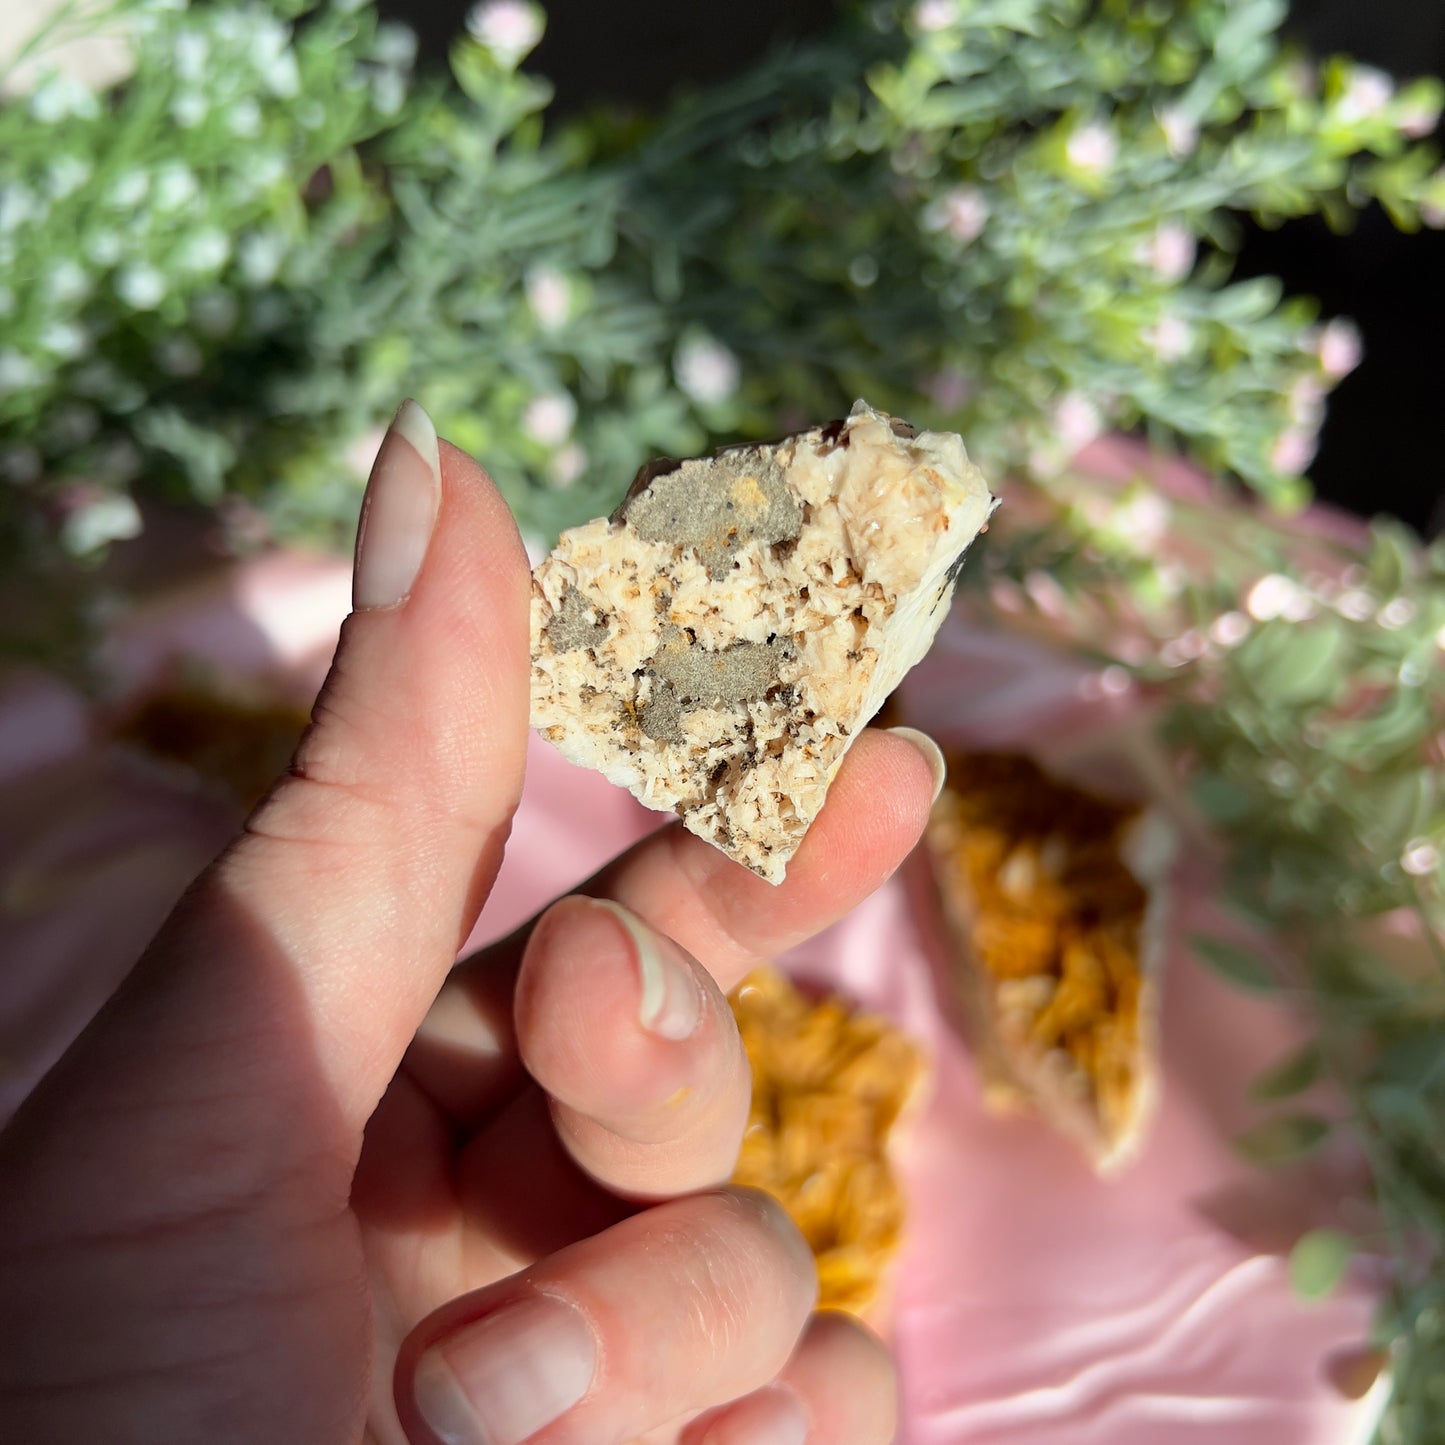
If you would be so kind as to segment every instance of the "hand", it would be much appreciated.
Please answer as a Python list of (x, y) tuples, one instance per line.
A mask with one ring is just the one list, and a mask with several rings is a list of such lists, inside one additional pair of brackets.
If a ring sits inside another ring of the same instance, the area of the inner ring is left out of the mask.
[(793, 1226), (763, 1195), (726, 1187), (747, 1109), (748, 1071), (723, 993), (747, 970), (835, 920), (885, 879), (916, 841), (928, 810), (935, 768), (925, 740), (863, 734), (782, 887), (774, 889), (673, 825), (651, 836), (586, 885), (587, 897), (564, 898), (521, 934), (452, 967), (494, 879), (522, 786), (528, 707), (528, 567), (512, 518), (488, 478), (408, 403), (382, 446), (364, 504), (351, 616), (294, 764), (232, 845), (196, 882), (126, 982), (0, 1137), (0, 1439), (28, 1442), (177, 1442), (602, 1445), (634, 1439), (863, 1445), (892, 1436), (892, 1369), (874, 1337), (840, 1316), (815, 1316), (813, 1263)]

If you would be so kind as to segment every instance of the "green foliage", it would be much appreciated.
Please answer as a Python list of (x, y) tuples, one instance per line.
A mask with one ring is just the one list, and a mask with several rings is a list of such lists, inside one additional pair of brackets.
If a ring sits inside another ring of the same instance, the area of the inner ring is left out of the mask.
[(1350, 330), (1314, 322), (1271, 281), (1229, 282), (1230, 209), (1276, 219), (1322, 210), (1335, 223), (1377, 196), (1403, 226), (1445, 217), (1445, 178), (1410, 136), (1428, 128), (1441, 100), (1433, 81), (1400, 88), (1344, 59), (1317, 66), (1280, 48), (1278, 0), (1083, 5), (1079, 0), (983, 0), (859, 6), (832, 37), (781, 51), (732, 84), (641, 121), (543, 125), (551, 88), (518, 67), (541, 32), (542, 13), (521, 3), (479, 6), (451, 53), (451, 78), (412, 79), (413, 38), (354, 0), (98, 0), (73, 6), (63, 30), (109, 27), (130, 36), (134, 75), (100, 95), (57, 73), (0, 109), (0, 480), (0, 556), (35, 575), (139, 531), (150, 504), (197, 504), (295, 538), (341, 539), (353, 523), (361, 468), (346, 461), (408, 392), (420, 396), (454, 440), (485, 457), (528, 530), (541, 538), (600, 509), (646, 456), (789, 427), (843, 410), (855, 396), (962, 430), (991, 472), (1047, 475), (1105, 425), (1147, 423), (1285, 505), (1297, 503), (1324, 395), (1358, 351)]
[(1289, 1271), (1292, 1288), (1300, 1299), (1312, 1302), (1324, 1299), (1333, 1292), (1343, 1278), (1353, 1251), (1353, 1244), (1349, 1236), (1333, 1229), (1314, 1229), (1302, 1236), (1292, 1248), (1289, 1259)]

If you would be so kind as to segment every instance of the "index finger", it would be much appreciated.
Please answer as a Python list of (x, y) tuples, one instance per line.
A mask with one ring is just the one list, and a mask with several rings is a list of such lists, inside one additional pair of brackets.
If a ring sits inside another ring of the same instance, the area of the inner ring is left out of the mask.
[[(641, 841), (574, 891), (620, 903), (700, 960), (725, 991), (749, 971), (829, 927), (884, 883), (918, 842), (943, 775), (943, 758), (933, 741), (912, 729), (867, 730), (858, 737), (833, 782), (826, 803), (795, 856), (782, 885), (771, 885), (675, 824)], [(454, 968), (407, 1056), (407, 1072), (458, 1124), (473, 1126), (522, 1082), (512, 1018), (512, 993), (531, 923)]]

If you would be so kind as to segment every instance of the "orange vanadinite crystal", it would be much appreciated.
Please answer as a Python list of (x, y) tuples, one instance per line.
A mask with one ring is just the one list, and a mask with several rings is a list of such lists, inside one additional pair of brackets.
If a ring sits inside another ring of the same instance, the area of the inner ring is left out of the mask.
[(967, 901), (969, 953), (985, 974), (1002, 1057), (1064, 1055), (1076, 1085), (1090, 1093), (1101, 1124), (1109, 1135), (1126, 1129), (1137, 1107), (1141, 1065), (1141, 941), (1148, 896), (1120, 854), (1124, 830), (1138, 817), (1138, 809), (1109, 802), (1052, 779), (1027, 758), (998, 754), (958, 754), (949, 758), (948, 786), (936, 805), (931, 831), (934, 861), (945, 893)]
[(814, 1251), (819, 1273), (821, 1306), (864, 1314), (878, 1302), (885, 1272), (900, 1242), (904, 1219), (904, 1196), (887, 1159), (891, 1133), (922, 1076), (923, 1062), (920, 1048), (886, 1021), (856, 1013), (836, 997), (812, 1003), (774, 969), (761, 969), (748, 976), (731, 1000), (753, 1073), (752, 1109), (733, 1181), (770, 1192), (789, 1212)]

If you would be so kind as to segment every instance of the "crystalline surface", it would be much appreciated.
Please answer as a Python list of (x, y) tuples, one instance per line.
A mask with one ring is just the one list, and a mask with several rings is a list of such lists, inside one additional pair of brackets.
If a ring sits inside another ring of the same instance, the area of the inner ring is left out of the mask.
[(775, 884), (803, 838), (851, 741), (929, 645), (948, 607), (955, 565), (995, 504), (956, 434), (919, 432), (859, 402), (846, 420), (771, 444), (730, 448), (711, 458), (645, 467), (614, 515), (568, 531), (533, 576), (532, 626), (532, 723), (572, 761), (600, 770), (651, 808), (678, 812), (689, 829)]

